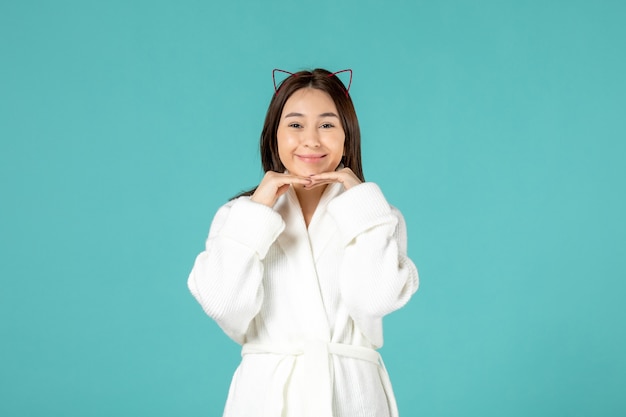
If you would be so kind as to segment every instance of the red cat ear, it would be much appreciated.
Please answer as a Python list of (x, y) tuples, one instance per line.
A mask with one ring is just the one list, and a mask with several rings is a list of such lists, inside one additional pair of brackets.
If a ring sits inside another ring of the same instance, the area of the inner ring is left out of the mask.
[(329, 74), (329, 77), (335, 75), (346, 72), (349, 72), (350, 78), (349, 76), (349, 81), (348, 85), (346, 89), (346, 95), (349, 95), (349, 91), (351, 86), (352, 78), (352, 70), (350, 69), (345, 69)]
[(290, 76), (295, 74), (284, 70), (274, 68), (272, 72), (272, 76), (275, 89), (275, 93), (277, 93), (279, 88), (277, 85), (275, 75), (276, 72), (281, 72), (287, 74)]

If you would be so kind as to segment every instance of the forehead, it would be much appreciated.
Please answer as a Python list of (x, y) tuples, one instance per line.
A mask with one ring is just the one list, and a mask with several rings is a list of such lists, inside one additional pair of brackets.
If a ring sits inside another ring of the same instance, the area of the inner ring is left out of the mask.
[(293, 93), (287, 100), (283, 109), (283, 115), (290, 112), (297, 112), (306, 115), (310, 114), (315, 115), (323, 113), (332, 112), (337, 113), (336, 105), (329, 94), (321, 90), (313, 88), (302, 88)]

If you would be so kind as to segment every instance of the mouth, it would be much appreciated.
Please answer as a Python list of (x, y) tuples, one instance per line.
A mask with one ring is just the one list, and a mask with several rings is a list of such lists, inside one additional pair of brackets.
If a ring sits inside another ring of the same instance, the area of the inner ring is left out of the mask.
[(304, 162), (309, 163), (315, 163), (321, 161), (325, 156), (326, 158), (326, 154), (308, 154), (304, 155), (295, 155), (298, 159)]

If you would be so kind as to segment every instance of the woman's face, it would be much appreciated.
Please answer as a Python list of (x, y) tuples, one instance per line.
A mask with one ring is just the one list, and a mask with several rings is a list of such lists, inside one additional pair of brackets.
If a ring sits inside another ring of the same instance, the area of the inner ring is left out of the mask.
[(331, 97), (326, 93), (320, 90), (311, 88), (303, 88), (292, 94), (286, 102), (281, 115), (277, 133), (278, 148), (280, 160), (290, 173), (305, 177), (319, 173), (333, 171), (338, 167), (344, 152), (345, 133), (342, 126), (337, 109)]

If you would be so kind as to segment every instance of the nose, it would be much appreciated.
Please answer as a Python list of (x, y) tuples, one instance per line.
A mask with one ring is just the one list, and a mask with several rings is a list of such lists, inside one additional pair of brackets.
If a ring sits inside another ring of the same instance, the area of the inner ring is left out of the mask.
[(320, 145), (320, 137), (319, 132), (317, 128), (312, 128), (306, 130), (303, 140), (303, 144), (308, 147), (319, 147)]

